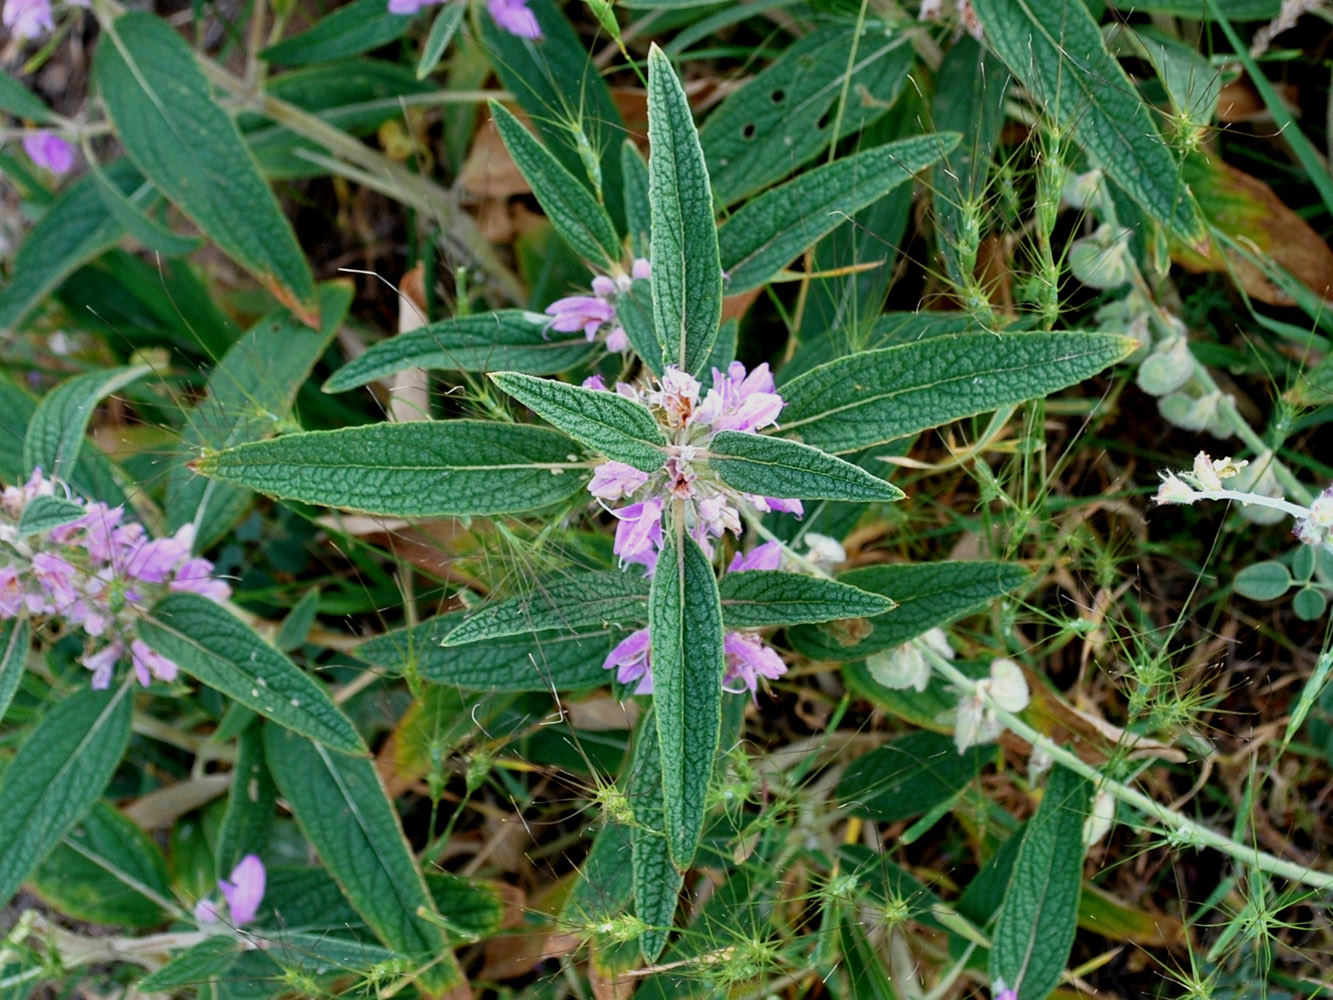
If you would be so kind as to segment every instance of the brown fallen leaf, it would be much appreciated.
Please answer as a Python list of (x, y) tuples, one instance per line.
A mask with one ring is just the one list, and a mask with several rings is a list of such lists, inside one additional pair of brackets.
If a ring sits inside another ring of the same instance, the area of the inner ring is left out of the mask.
[[(1317, 295), (1327, 300), (1333, 292), (1333, 251), (1301, 217), (1284, 205), (1267, 184), (1217, 159), (1198, 155), (1187, 158), (1183, 174), (1203, 213), (1213, 228), (1282, 268)], [(1292, 306), (1293, 300), (1248, 259), (1214, 241), (1202, 251), (1176, 243), (1172, 248), (1172, 258), (1193, 273), (1221, 271), (1231, 273), (1246, 294), (1269, 305)]]

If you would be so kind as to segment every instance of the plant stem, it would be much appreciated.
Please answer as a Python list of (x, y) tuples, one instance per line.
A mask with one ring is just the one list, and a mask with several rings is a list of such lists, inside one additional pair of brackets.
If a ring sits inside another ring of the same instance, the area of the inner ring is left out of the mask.
[[(1333, 874), (1316, 871), (1258, 850), (1206, 827), (1170, 809), (1144, 793), (1103, 775), (1097, 768), (1086, 763), (1074, 753), (1028, 725), (1015, 715), (1000, 708), (983, 688), (981, 694), (988, 706), (1011, 732), (1048, 754), (1054, 761), (1094, 783), (1096, 788), (1137, 809), (1165, 826), (1182, 833), (1192, 845), (1210, 847), (1266, 873), (1326, 891), (1333, 891)], [(918, 647), (937, 673), (969, 697), (976, 697), (977, 683), (963, 674), (946, 659), (926, 645), (919, 642)]]

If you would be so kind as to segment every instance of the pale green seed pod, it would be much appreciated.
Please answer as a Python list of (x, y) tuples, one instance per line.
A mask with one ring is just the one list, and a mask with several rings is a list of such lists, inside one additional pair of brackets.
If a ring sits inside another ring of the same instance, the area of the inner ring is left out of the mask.
[(1093, 288), (1106, 289), (1116, 288), (1128, 282), (1131, 276), (1131, 264), (1128, 256), (1127, 239), (1128, 233), (1124, 230), (1113, 230), (1110, 226), (1102, 225), (1090, 236), (1075, 241), (1070, 245), (1066, 259), (1071, 272), (1080, 282)]
[(1189, 382), (1194, 372), (1194, 360), (1185, 338), (1178, 336), (1160, 342), (1150, 356), (1144, 360), (1137, 373), (1136, 382), (1143, 391), (1157, 397), (1164, 396), (1181, 388)]
[(1185, 393), (1175, 392), (1162, 397), (1158, 401), (1159, 413), (1170, 423), (1185, 430), (1202, 431), (1209, 427), (1216, 416), (1220, 393), (1214, 392), (1199, 398), (1194, 398)]

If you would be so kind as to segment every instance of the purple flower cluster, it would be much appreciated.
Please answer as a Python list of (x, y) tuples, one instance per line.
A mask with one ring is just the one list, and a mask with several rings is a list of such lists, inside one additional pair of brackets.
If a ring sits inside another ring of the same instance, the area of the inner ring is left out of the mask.
[[(774, 680), (786, 673), (786, 665), (778, 654), (764, 643), (759, 635), (751, 632), (729, 631), (723, 636), (726, 665), (722, 688), (730, 693), (741, 693), (748, 690), (755, 698), (760, 678)], [(613, 649), (604, 662), (604, 668), (616, 670), (616, 679), (623, 684), (637, 683), (633, 693), (640, 695), (653, 693), (650, 654), (650, 633), (646, 627), (631, 634)], [(781, 561), (781, 546), (776, 542), (769, 542), (757, 547), (747, 555), (737, 553), (728, 567), (727, 572), (778, 569)]]
[(18, 525), (26, 508), (38, 497), (57, 495), (57, 485), (37, 471), (24, 486), (4, 488), (0, 502), (0, 620), (27, 614), (60, 619), (66, 626), (81, 628), (88, 640), (80, 662), (92, 672), (92, 687), (103, 690), (110, 685), (115, 664), (128, 656), (139, 682), (146, 687), (155, 679), (169, 682), (177, 677), (178, 665), (151, 649), (136, 636), (136, 620), (155, 600), (169, 592), (191, 591), (221, 603), (230, 595), (230, 586), (213, 576), (211, 562), (191, 554), (194, 532), (189, 524), (167, 538), (151, 539), (141, 524), (125, 519), (123, 508), (79, 501), (85, 512), (78, 518), (44, 532), (19, 536)]
[[(487, 5), (490, 15), (497, 25), (507, 32), (518, 37), (534, 39), (542, 37), (542, 32), (536, 18), (527, 6), (528, 0), (487, 0)], [(401, 15), (414, 15), (425, 7), (447, 2), (447, 0), (388, 0), (387, 8), (390, 13)]]
[[(714, 476), (705, 461), (709, 442), (721, 430), (752, 434), (775, 424), (784, 404), (766, 363), (748, 372), (741, 362), (733, 362), (726, 371), (712, 370), (712, 386), (705, 394), (698, 379), (669, 365), (660, 379), (645, 389), (619, 382), (614, 391), (647, 406), (656, 416), (670, 442), (662, 468), (650, 473), (611, 459), (596, 466), (588, 490), (603, 504), (643, 497), (618, 508), (607, 508), (617, 522), (613, 550), (622, 563), (642, 565), (650, 575), (655, 569), (663, 540), (662, 515), (669, 500), (685, 501), (686, 528), (711, 558), (714, 541), (728, 532), (740, 536), (742, 504), (762, 513), (777, 511), (803, 515), (800, 499), (773, 498), (736, 491)], [(773, 680), (787, 672), (783, 660), (753, 632), (730, 631), (724, 635), (725, 671), (723, 686), (729, 693), (756, 692), (761, 678)], [(635, 683), (635, 694), (649, 694), (653, 690), (648, 629), (637, 630), (616, 646), (603, 663), (624, 684)], [(769, 541), (746, 556), (737, 553), (727, 572), (779, 568), (782, 546)], [(594, 376), (584, 386), (605, 391), (601, 378)]]
[(635, 279), (649, 279), (651, 272), (649, 261), (643, 258), (634, 259), (629, 275), (619, 274), (615, 276), (597, 275), (591, 283), (592, 295), (579, 295), (562, 298), (548, 306), (544, 312), (553, 317), (547, 328), (563, 332), (583, 331), (590, 343), (601, 336), (607, 349), (613, 352), (627, 352), (630, 348), (630, 342), (624, 329), (617, 319), (616, 304), (618, 297), (628, 291)]
[[(614, 548), (622, 563), (641, 564), (651, 573), (661, 546), (661, 515), (667, 499), (687, 500), (687, 524), (695, 540), (711, 555), (712, 541), (728, 531), (737, 536), (741, 533), (740, 504), (745, 504), (760, 512), (778, 511), (803, 515), (801, 500), (767, 497), (736, 491), (715, 478), (700, 459), (715, 434), (725, 430), (751, 434), (775, 424), (785, 401), (774, 390), (774, 382), (766, 362), (748, 373), (741, 362), (733, 362), (725, 372), (713, 369), (713, 386), (700, 399), (701, 383), (692, 376), (669, 365), (655, 387), (645, 390), (619, 383), (616, 392), (644, 403), (656, 414), (672, 442), (662, 468), (649, 474), (620, 462), (608, 460), (597, 466), (587, 489), (601, 501), (619, 501), (646, 490), (646, 499), (609, 512), (618, 520)], [(599, 380), (587, 383), (592, 388), (603, 388)]]

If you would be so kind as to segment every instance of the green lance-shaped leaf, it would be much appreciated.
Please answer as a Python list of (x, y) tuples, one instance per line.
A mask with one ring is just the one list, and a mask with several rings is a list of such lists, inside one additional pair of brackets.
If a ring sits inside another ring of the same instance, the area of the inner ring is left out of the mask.
[(1082, 841), (1083, 825), (1089, 809), (1092, 783), (1058, 766), (1050, 776), (1039, 809), (1026, 827), (994, 933), (989, 968), (992, 982), (1002, 981), (1017, 992), (1018, 1000), (1044, 1000), (1055, 989), (1067, 964), (1076, 930), (1085, 848)]
[(650, 235), (654, 320), (665, 363), (693, 373), (701, 370), (716, 340), (721, 313), (722, 278), (711, 190), (702, 152), (686, 95), (666, 55), (654, 45), (649, 54), (648, 107), (650, 150), (649, 165)]
[(905, 495), (897, 488), (859, 467), (814, 448), (781, 438), (723, 430), (708, 444), (707, 462), (722, 480), (735, 489), (768, 497), (837, 500), (856, 502), (897, 501)]
[(612, 392), (599, 391), (513, 372), (501, 372), (489, 376), (501, 389), (555, 426), (608, 458), (626, 463), (648, 473), (661, 467), (665, 459), (666, 436), (657, 421), (645, 406)]
[(923, 815), (949, 802), (974, 780), (983, 767), (996, 756), (995, 747), (988, 745), (974, 746), (959, 754), (950, 735), (918, 731), (862, 755), (848, 767), (838, 785), (838, 798), (852, 814), (886, 822), (895, 822)]
[(624, 330), (634, 353), (638, 355), (649, 372), (660, 377), (664, 369), (662, 347), (657, 335), (653, 313), (653, 301), (652, 282), (646, 279), (638, 279), (633, 281), (629, 290), (616, 299), (616, 318)]
[(215, 851), (218, 874), (227, 874), (247, 854), (260, 854), (264, 849), (273, 820), (276, 788), (265, 762), (262, 729), (259, 724), (251, 724), (242, 731), (237, 742), (237, 751), (226, 808), (218, 830)]
[(976, 0), (974, 8), (985, 30), (986, 41), (1041, 108), (1089, 154), (1108, 176), (1157, 220), (1188, 244), (1198, 242), (1205, 233), (1174, 158), (1157, 130), (1150, 109), (1115, 58), (1107, 51), (1101, 31), (1085, 5), (1053, 0)]
[(724, 624), (728, 628), (754, 628), (814, 623), (853, 618), (871, 617), (891, 611), (896, 605), (890, 598), (831, 580), (776, 570), (747, 570), (723, 575), (719, 587)]
[(626, 623), (641, 624), (646, 616), (648, 585), (646, 580), (624, 572), (585, 572), (541, 583), (531, 596), (500, 601), (481, 608), (445, 637), (443, 645), (452, 646), (488, 639), (553, 630), (582, 630)]
[[(12, 483), (25, 481), (30, 474), (22, 456), (29, 425), (37, 411), (38, 401), (0, 373), (0, 480)], [(126, 500), (116, 467), (106, 456), (95, 448), (84, 449), (70, 473), (68, 480), (81, 495), (105, 502), (112, 506), (124, 504)]]
[(81, 449), (88, 424), (95, 406), (105, 397), (150, 372), (150, 366), (137, 365), (92, 372), (68, 379), (42, 398), (30, 422), (24, 442), (24, 464), (29, 473), (39, 467), (47, 477), (68, 479)]
[(585, 362), (596, 348), (580, 332), (570, 339), (549, 333), (549, 317), (521, 310), (502, 310), (494, 312), (443, 320), (391, 337), (374, 345), (330, 376), (323, 386), (325, 392), (341, 392), (413, 367), (464, 372), (515, 370), (534, 375), (552, 375)]
[[(213, 369), (207, 381), (207, 395), (187, 415), (180, 446), (191, 457), (204, 448), (220, 449), (267, 437), (287, 424), (295, 397), (342, 324), (353, 295), (347, 282), (330, 282), (319, 286), (321, 328), (310, 328), (284, 308), (263, 318), (236, 341)], [(197, 524), (195, 550), (203, 550), (223, 536), (243, 516), (254, 498), (251, 490), (206, 479), (195, 474), (181, 461), (168, 474), (165, 506), (168, 526), (172, 532), (188, 522)]]
[(401, 828), (396, 810), (388, 799), (371, 759), (330, 753), (325, 747), (270, 725), (265, 727), (265, 745), (269, 769), (301, 828), (345, 896), (382, 943), (416, 963), (433, 962), (444, 955), (441, 972), (446, 979), (457, 967), (447, 950), (433, 902)]
[(841, 112), (838, 140), (847, 137), (889, 112), (914, 62), (914, 52), (901, 33), (857, 35), (849, 26), (840, 24), (823, 27), (797, 40), (770, 65), (722, 101), (701, 126), (700, 137), (718, 205), (730, 205), (786, 176), (815, 157), (835, 139), (833, 126), (849, 75), (850, 85)]
[(589, 262), (606, 271), (620, 262), (621, 243), (611, 219), (593, 196), (512, 114), (496, 101), (490, 101), (489, 106), (501, 138), (555, 229), (577, 253)]
[(151, 14), (136, 12), (125, 14), (108, 26), (95, 58), (94, 75), (102, 98), (130, 160), (224, 252), (256, 276), (265, 287), (309, 325), (318, 327), (318, 306), (312, 274), (291, 227), (243, 141), (233, 119), (217, 104), (189, 46), (170, 26)]
[[(94, 162), (89, 162), (89, 173), (107, 211), (125, 230), (136, 241), (145, 249), (164, 256), (183, 256), (201, 248), (203, 241), (196, 237), (178, 235), (152, 217), (145, 207), (136, 206), (105, 174), (101, 167)], [(151, 201), (156, 203), (159, 199), (154, 191)]]
[(728, 279), (725, 288), (729, 296), (762, 286), (798, 255), (863, 208), (870, 205), (949, 153), (958, 143), (960, 136), (955, 132), (905, 139), (862, 152), (810, 171), (751, 200), (725, 222), (718, 233), (720, 258)]
[(137, 989), (146, 992), (154, 992), (197, 987), (201, 984), (222, 981), (241, 955), (241, 942), (228, 935), (215, 935), (205, 939), (177, 955), (171, 960), (140, 980), (136, 984)]
[(120, 762), (130, 736), (131, 702), (126, 686), (107, 691), (80, 690), (61, 698), (22, 743), (0, 779), (0, 900), (9, 901), (35, 867), (97, 800)]
[(1139, 345), (1133, 338), (1107, 333), (1059, 332), (946, 336), (848, 356), (814, 368), (783, 386), (782, 433), (807, 444), (834, 453), (849, 452), (880, 444), (955, 420), (1045, 395), (1074, 384), (1125, 358)]
[[(14, 256), (8, 282), (0, 290), (0, 329), (13, 329), (68, 276), (88, 261), (114, 246), (124, 233), (124, 227), (108, 212), (93, 178), (85, 177), (65, 191), (53, 202), (29, 232)], [(151, 193), (151, 188), (128, 162), (119, 159), (104, 170), (104, 177), (122, 192), (137, 198)]]
[(191, 676), (283, 726), (346, 753), (360, 753), (366, 750), (352, 723), (333, 702), (324, 687), (227, 610), (212, 601), (197, 594), (177, 593), (160, 600), (138, 626), (139, 638)]
[(142, 928), (156, 927), (169, 919), (165, 905), (173, 901), (166, 861), (159, 846), (129, 819), (105, 801), (98, 801), (39, 865), (31, 880), (39, 895), (60, 912), (84, 921)]
[(442, 57), (444, 52), (460, 26), (466, 7), (461, 4), (445, 4), (435, 17), (427, 37), (423, 44), (415, 72), (416, 77), (423, 80), (436, 68)]
[(1023, 567), (1001, 562), (963, 561), (914, 564), (897, 564), (859, 568), (840, 575), (839, 581), (870, 592), (884, 595), (899, 603), (891, 612), (856, 621), (851, 627), (841, 624), (798, 626), (787, 633), (794, 648), (814, 659), (841, 661), (855, 660), (901, 644), (925, 632), (981, 610), (997, 598), (1023, 584), (1031, 574)]
[(39, 124), (44, 124), (53, 120), (52, 112), (46, 103), (7, 73), (0, 70), (0, 110), (21, 118), (28, 118)]
[(489, 17), (479, 17), (483, 46), (498, 77), (533, 122), (547, 149), (587, 188), (598, 197), (618, 226), (622, 225), (622, 184), (619, 146), (628, 134), (608, 87), (582, 38), (576, 33), (559, 4), (551, 0), (532, 0), (526, 5), (541, 27), (542, 39), (538, 42), (510, 34)]
[(716, 578), (708, 558), (680, 523), (668, 525), (649, 596), (650, 653), (653, 673), (655, 711), (662, 766), (662, 787), (667, 841), (673, 863), (682, 872), (692, 863), (702, 831), (705, 805), (719, 741), (724, 656), (721, 611)]
[(305, 31), (265, 48), (259, 55), (268, 63), (295, 66), (322, 63), (351, 56), (377, 48), (404, 35), (414, 20), (410, 17), (389, 12), (386, 4), (373, 0), (358, 0), (323, 17)]
[(82, 504), (56, 496), (38, 496), (28, 503), (24, 509), (17, 527), (17, 534), (20, 539), (35, 534), (44, 534), (59, 526), (70, 523), (84, 516), (86, 509)]
[(31, 644), (31, 631), (26, 616), (0, 623), (0, 721), (2, 721), (22, 678)]
[(667, 941), (683, 881), (683, 873), (673, 865), (665, 829), (663, 770), (654, 712), (647, 713), (639, 727), (627, 774), (627, 783), (634, 822), (630, 830), (632, 878), (635, 914), (647, 927), (638, 940), (646, 962), (653, 963), (661, 953)]
[(604, 628), (572, 632), (554, 632), (495, 638), (444, 647), (441, 642), (464, 621), (464, 615), (455, 613), (432, 618), (413, 628), (397, 630), (367, 641), (355, 650), (358, 657), (385, 670), (403, 674), (415, 669), (428, 681), (469, 690), (502, 693), (583, 691), (606, 684), (610, 675), (603, 666), (607, 654), (624, 633)]
[(649, 197), (650, 180), (647, 164), (633, 141), (626, 138), (621, 150), (621, 159), (624, 187), (625, 214), (631, 257), (646, 257), (650, 250), (651, 212)]
[(578, 445), (565, 435), (550, 429), (474, 420), (374, 424), (331, 431), (314, 431), (246, 444), (199, 458), (193, 465), (199, 474), (252, 488), (270, 496), (388, 516), (419, 517), (512, 513), (541, 508), (567, 499), (584, 487), (586, 462), (580, 458)]

